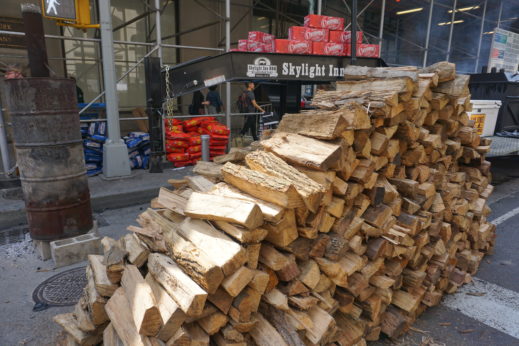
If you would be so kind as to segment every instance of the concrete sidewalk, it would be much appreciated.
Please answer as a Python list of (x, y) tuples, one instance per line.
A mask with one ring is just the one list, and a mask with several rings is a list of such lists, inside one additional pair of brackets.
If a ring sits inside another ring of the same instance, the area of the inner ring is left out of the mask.
[[(163, 173), (150, 173), (146, 170), (133, 170), (131, 176), (123, 179), (107, 180), (99, 176), (92, 177), (88, 179), (91, 197), (92, 208), (94, 212), (101, 212), (107, 209), (113, 209), (147, 203), (153, 198), (157, 196), (160, 187), (168, 185), (167, 180), (173, 178), (179, 178), (192, 173), (192, 167), (188, 167), (181, 169), (176, 169), (169, 167), (165, 167)], [(27, 222), (24, 203), (22, 199), (6, 199), (0, 192), (0, 231), (8, 228), (26, 224)]]

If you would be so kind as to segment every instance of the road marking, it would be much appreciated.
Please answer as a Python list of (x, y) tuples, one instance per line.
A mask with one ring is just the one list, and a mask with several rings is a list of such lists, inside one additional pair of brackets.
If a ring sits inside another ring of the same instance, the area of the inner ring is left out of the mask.
[(498, 225), (515, 216), (519, 214), (519, 207), (518, 207), (506, 213), (499, 217), (498, 217), (491, 221), (491, 223), (497, 226)]
[[(451, 309), (459, 311), (465, 315), (518, 339), (519, 339), (519, 293), (504, 288), (486, 281), (477, 278), (473, 278), (473, 283), (467, 284), (459, 288), (455, 294), (444, 298), (443, 305)], [(468, 295), (468, 292), (477, 293), (486, 293), (481, 296)]]

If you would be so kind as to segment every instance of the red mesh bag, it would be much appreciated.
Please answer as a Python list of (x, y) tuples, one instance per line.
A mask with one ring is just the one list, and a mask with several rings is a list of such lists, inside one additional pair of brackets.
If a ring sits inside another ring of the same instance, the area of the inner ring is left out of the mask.
[(171, 153), (167, 155), (167, 158), (169, 161), (176, 162), (189, 160), (189, 154), (187, 153)]
[(198, 146), (192, 146), (188, 147), (187, 152), (190, 153), (194, 153), (201, 152), (201, 145), (196, 145)]
[(181, 161), (175, 162), (173, 163), (174, 167), (178, 167), (176, 168), (188, 166), (193, 164), (194, 163), (190, 160), (184, 160), (186, 161)]

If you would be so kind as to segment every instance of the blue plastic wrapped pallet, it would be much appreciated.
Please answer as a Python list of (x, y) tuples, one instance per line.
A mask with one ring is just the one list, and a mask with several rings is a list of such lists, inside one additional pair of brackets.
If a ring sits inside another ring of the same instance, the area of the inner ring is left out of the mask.
[[(107, 139), (107, 130), (105, 122), (98, 121), (80, 125), (83, 141), (84, 153), (87, 172), (87, 176), (93, 176), (102, 173), (103, 155), (103, 146)], [(148, 168), (149, 158), (151, 150), (150, 145), (150, 137), (148, 133), (140, 132), (132, 132), (123, 138), (128, 148), (128, 155), (131, 169), (144, 169)]]
[(103, 146), (106, 140), (106, 123), (100, 121), (98, 122), (93, 122), (86, 124), (81, 124), (81, 130), (83, 141), (84, 152), (87, 174), (89, 176), (93, 176), (102, 173), (103, 153)]
[(129, 135), (123, 138), (128, 148), (130, 164), (130, 166), (133, 170), (139, 168), (144, 169), (148, 168), (149, 159), (149, 155), (151, 151), (150, 146), (150, 137), (148, 133), (140, 132), (132, 132), (128, 134)]

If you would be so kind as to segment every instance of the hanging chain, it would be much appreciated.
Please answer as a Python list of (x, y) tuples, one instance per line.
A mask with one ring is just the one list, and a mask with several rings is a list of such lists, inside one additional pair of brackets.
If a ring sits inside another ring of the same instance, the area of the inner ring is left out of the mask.
[(166, 110), (167, 116), (172, 116), (173, 114), (173, 104), (171, 101), (170, 81), (169, 80), (170, 75), (169, 74), (170, 66), (166, 65), (165, 77), (166, 91)]
[[(173, 115), (173, 103), (171, 97), (169, 74), (170, 67), (169, 65), (165, 65), (165, 74), (166, 96), (166, 117), (174, 116)], [(173, 124), (173, 119), (167, 118), (165, 122), (166, 122), (165, 126), (167, 126), (170, 130)]]

